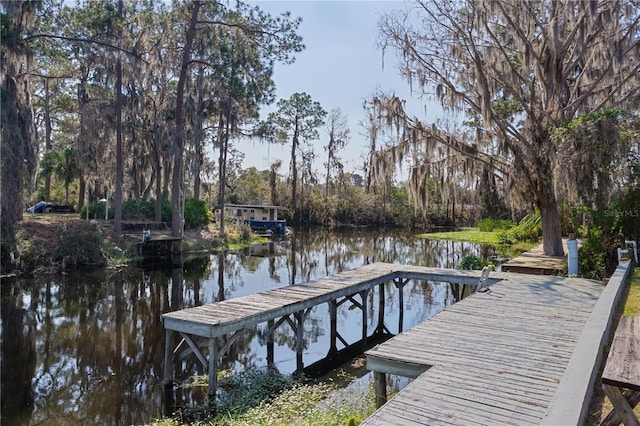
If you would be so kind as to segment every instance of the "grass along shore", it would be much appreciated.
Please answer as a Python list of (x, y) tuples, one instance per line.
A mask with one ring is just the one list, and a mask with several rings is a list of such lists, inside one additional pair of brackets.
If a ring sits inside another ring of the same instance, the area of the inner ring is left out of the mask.
[(486, 245), (493, 247), (501, 252), (514, 256), (531, 249), (540, 243), (536, 241), (517, 241), (514, 243), (509, 243), (505, 242), (504, 234), (504, 230), (485, 231), (481, 231), (477, 228), (468, 228), (458, 231), (442, 232), (418, 234), (416, 237), (433, 240), (445, 240), (461, 242), (468, 242)]

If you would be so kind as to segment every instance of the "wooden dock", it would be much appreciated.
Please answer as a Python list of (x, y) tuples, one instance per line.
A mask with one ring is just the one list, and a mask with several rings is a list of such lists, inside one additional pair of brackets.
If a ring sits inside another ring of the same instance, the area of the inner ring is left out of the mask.
[[(267, 338), (267, 360), (269, 355), (272, 334), (279, 327), (285, 324), (291, 327), (296, 335), (297, 370), (301, 371), (304, 366), (303, 357), (303, 345), (304, 321), (312, 308), (323, 303), (329, 303), (331, 328), (328, 356), (336, 352), (338, 345), (348, 346), (337, 328), (336, 311), (342, 303), (349, 302), (362, 311), (362, 339), (366, 346), (368, 323), (368, 293), (377, 286), (382, 286), (391, 281), (398, 290), (412, 280), (433, 281), (477, 285), (481, 271), (466, 271), (420, 267), (383, 263), (375, 263), (310, 282), (309, 282), (163, 314), (162, 318), (166, 332), (165, 359), (165, 383), (172, 382), (175, 360), (194, 355), (209, 372), (209, 395), (215, 394), (217, 385), (216, 379), (218, 366), (222, 357), (243, 330), (264, 323), (268, 323)], [(384, 291), (379, 291), (379, 311), (375, 334), (388, 332), (384, 323)], [(398, 298), (401, 311), (404, 303), (401, 290)], [(181, 338), (176, 346), (173, 339), (176, 332)]]
[[(540, 424), (554, 397), (580, 338), (604, 287), (601, 283), (583, 279), (504, 273), (492, 274), (501, 281), (490, 285), (488, 292), (473, 294), (407, 331), (366, 352), (368, 368), (374, 372), (378, 402), (382, 407), (362, 424), (369, 425), (515, 425)], [(385, 372), (416, 379), (386, 404)]]
[(155, 232), (146, 238), (135, 237), (138, 241), (137, 245), (138, 247), (138, 254), (144, 256), (148, 256), (165, 255), (181, 253), (182, 251), (182, 238)]
[(522, 273), (542, 275), (560, 275), (567, 270), (567, 255), (568, 251), (567, 244), (567, 239), (563, 239), (564, 256), (550, 256), (544, 255), (542, 243), (541, 244), (522, 254), (502, 264), (502, 271), (507, 272)]
[[(593, 280), (499, 272), (491, 274), (486, 282), (487, 291), (474, 293), (423, 322), (366, 352), (367, 366), (373, 371), (377, 402), (381, 407), (363, 424), (372, 425), (474, 425), (579, 424), (584, 418), (610, 326), (612, 313), (632, 267), (628, 263), (619, 267), (606, 286)], [(209, 374), (209, 396), (215, 395), (217, 384), (217, 369), (226, 351), (245, 329), (267, 322), (267, 362), (273, 355), (273, 332), (280, 326), (291, 326), (296, 337), (296, 358), (299, 370), (303, 365), (304, 322), (312, 307), (328, 302), (331, 321), (328, 355), (335, 351), (338, 343), (348, 346), (337, 328), (336, 311), (342, 303), (349, 302), (362, 311), (362, 334), (366, 344), (369, 291), (390, 282), (400, 289), (412, 280), (477, 285), (481, 271), (465, 271), (382, 263), (376, 263), (314, 281), (164, 314), (162, 318), (166, 332), (165, 357), (165, 384), (171, 387), (175, 368), (188, 357), (196, 357)], [(386, 402), (386, 374), (394, 374), (415, 379), (392, 399)], [(383, 297), (380, 297), (376, 331), (388, 331), (385, 325)], [(403, 307), (402, 292), (398, 292), (398, 304)], [(176, 345), (176, 334), (182, 338)]]

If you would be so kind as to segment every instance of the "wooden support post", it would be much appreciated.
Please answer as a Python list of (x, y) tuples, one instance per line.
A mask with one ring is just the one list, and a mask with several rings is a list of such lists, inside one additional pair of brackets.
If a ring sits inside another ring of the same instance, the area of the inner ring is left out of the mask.
[(626, 397), (622, 393), (619, 387), (602, 383), (602, 387), (605, 393), (612, 403), (615, 411), (617, 415), (621, 420), (625, 426), (640, 426), (640, 422), (634, 413), (633, 410)]
[(386, 374), (379, 372), (374, 372), (374, 386), (375, 392), (376, 408), (379, 408), (387, 402), (387, 393)]
[(215, 399), (217, 388), (217, 377), (218, 355), (218, 346), (217, 337), (209, 338), (209, 357), (208, 364), (209, 362), (208, 371), (209, 376), (208, 393), (209, 399), (211, 400)]
[[(618, 414), (617, 410), (613, 409), (609, 413), (605, 419), (601, 421), (600, 426), (618, 426), (622, 422), (621, 418)], [(635, 407), (640, 401), (640, 391), (634, 391), (629, 393), (626, 397), (630, 407)]]
[(165, 330), (165, 341), (164, 364), (164, 376), (163, 380), (165, 401), (164, 399), (164, 411), (167, 416), (171, 415), (173, 411), (173, 407), (174, 403), (173, 398), (174, 398), (173, 391), (173, 377), (174, 373), (173, 364), (173, 347), (172, 330)]
[(378, 285), (379, 296), (378, 323), (376, 327), (375, 334), (380, 335), (384, 334), (384, 328), (385, 320), (384, 322), (385, 314), (385, 283)]
[(299, 311), (294, 314), (296, 319), (296, 363), (297, 367), (296, 372), (302, 374), (304, 367), (303, 359), (304, 339), (304, 329), (303, 325), (304, 321), (304, 311)]
[(367, 345), (368, 326), (367, 315), (367, 295), (368, 291), (364, 290), (360, 292), (362, 302), (362, 336), (363, 346), (366, 351)]
[(330, 325), (330, 347), (327, 355), (332, 355), (337, 353), (337, 341), (336, 343), (338, 333), (337, 332), (337, 309), (338, 305), (336, 300), (331, 300), (329, 303)]
[(398, 290), (399, 298), (399, 317), (398, 334), (403, 332), (403, 327), (404, 319), (403, 321), (404, 313), (404, 291), (403, 293), (404, 286), (411, 280), (407, 279), (403, 280), (399, 278), (394, 279), (395, 285)]
[(173, 377), (173, 352), (172, 331), (167, 329), (165, 332), (165, 346), (164, 369), (164, 382), (165, 386), (172, 383)]
[[(267, 354), (267, 363), (268, 367), (273, 367), (275, 363), (274, 356), (274, 342), (272, 333), (268, 333), (266, 338)], [(268, 330), (271, 330), (275, 323), (273, 319), (270, 319), (267, 323)]]
[(403, 291), (404, 285), (402, 285), (398, 287), (399, 297), (399, 318), (398, 333), (402, 333), (403, 331), (403, 327), (404, 319), (403, 321), (404, 313), (404, 293)]

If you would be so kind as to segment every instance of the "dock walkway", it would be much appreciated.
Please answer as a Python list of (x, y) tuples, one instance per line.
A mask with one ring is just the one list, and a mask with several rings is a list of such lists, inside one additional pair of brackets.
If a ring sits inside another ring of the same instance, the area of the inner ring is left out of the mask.
[[(362, 339), (366, 342), (369, 310), (367, 293), (375, 287), (392, 281), (399, 290), (411, 280), (420, 280), (477, 285), (481, 271), (465, 271), (384, 263), (375, 263), (310, 282), (286, 287), (163, 314), (162, 318), (166, 332), (165, 357), (165, 382), (171, 381), (173, 374), (173, 359), (182, 356), (179, 351), (185, 342), (189, 347), (183, 355), (194, 353), (201, 363), (209, 372), (209, 393), (214, 395), (216, 387), (216, 373), (219, 360), (239, 333), (245, 329), (264, 323), (268, 324), (267, 338), (279, 325), (288, 324), (297, 334), (297, 359), (298, 371), (303, 367), (302, 349), (304, 321), (311, 308), (324, 303), (329, 303), (331, 319), (331, 340), (329, 352), (336, 350), (338, 340), (347, 346), (336, 327), (336, 307), (349, 300), (362, 311)], [(384, 299), (380, 298), (380, 313), (376, 330), (382, 332), (386, 329), (384, 323)], [(174, 345), (173, 336), (177, 332), (182, 338), (178, 346)], [(403, 309), (402, 292), (399, 292), (399, 309)], [(201, 351), (200, 347), (206, 347), (206, 351)], [(229, 339), (219, 339), (229, 335)]]
[[(601, 283), (582, 279), (508, 273), (491, 274), (501, 281), (491, 284), (487, 293), (476, 293), (451, 306), (425, 321), (366, 352), (367, 367), (374, 372), (379, 408), (363, 425), (451, 425), (542, 424), (547, 417), (555, 419), (579, 418), (586, 398), (587, 406), (594, 373), (598, 367), (606, 332), (611, 321), (611, 314), (620, 291), (618, 282), (605, 287)], [(386, 403), (386, 372), (416, 379)], [(550, 407), (558, 406), (572, 416), (549, 414)], [(559, 402), (560, 394), (574, 394), (573, 400)], [(600, 298), (606, 287), (608, 295)]]
[(567, 244), (568, 239), (564, 238), (562, 241), (565, 256), (548, 256), (544, 254), (543, 245), (541, 244), (502, 264), (502, 271), (509, 272), (543, 275), (561, 275), (564, 271), (566, 274), (567, 264), (567, 255), (568, 251)]

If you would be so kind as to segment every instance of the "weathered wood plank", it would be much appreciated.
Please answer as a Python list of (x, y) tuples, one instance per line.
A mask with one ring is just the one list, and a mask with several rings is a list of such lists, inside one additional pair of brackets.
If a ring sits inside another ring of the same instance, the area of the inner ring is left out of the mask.
[[(435, 420), (454, 414), (457, 424), (538, 424), (546, 412), (586, 323), (603, 287), (591, 281), (553, 277), (533, 277), (516, 274), (501, 274), (503, 281), (491, 284), (489, 292), (468, 297), (403, 333), (367, 352), (367, 365), (376, 372), (403, 367), (419, 377), (363, 424), (384, 424), (388, 418), (406, 411), (414, 414), (420, 411), (416, 404), (429, 406)], [(432, 367), (420, 374), (421, 364)], [(393, 408), (389, 416), (385, 415), (388, 406)], [(415, 424), (431, 424), (418, 420)]]
[[(426, 321), (367, 352), (367, 364), (376, 371), (397, 371), (417, 379), (364, 423), (369, 424), (440, 424), (447, 425), (470, 424), (533, 424), (539, 422), (552, 398), (591, 310), (602, 290), (602, 285), (591, 281), (556, 277), (535, 277), (519, 274), (494, 273), (488, 278), (490, 292), (474, 294), (448, 308)], [(396, 279), (434, 282), (476, 284), (480, 271), (460, 271), (395, 264), (377, 263), (308, 283), (291, 286), (162, 315), (166, 328), (204, 337), (218, 336), (330, 302), (354, 295), (359, 301), (359, 293)]]
[[(446, 393), (433, 392), (429, 386), (429, 371), (424, 376), (408, 385), (405, 389), (386, 404), (410, 412), (419, 412), (422, 407), (429, 408), (439, 415), (434, 418), (456, 418), (456, 424), (514, 425), (537, 424), (541, 416), (531, 415), (501, 407), (496, 404), (488, 404), (471, 399), (447, 394), (451, 387), (442, 388)], [(368, 419), (364, 424), (369, 424)]]
[(602, 375), (602, 383), (604, 384), (636, 390), (640, 390), (640, 317), (626, 316), (622, 316), (619, 321)]

